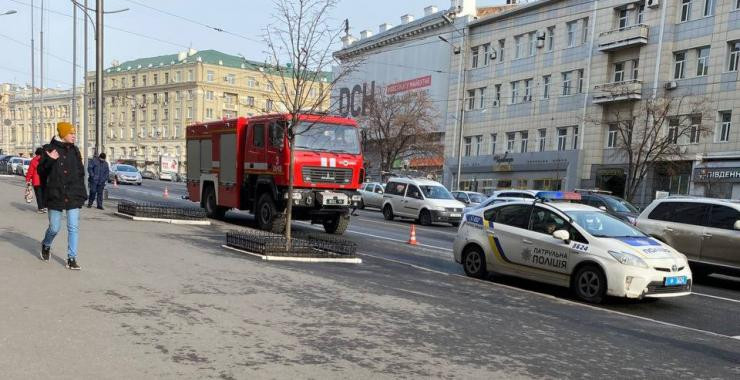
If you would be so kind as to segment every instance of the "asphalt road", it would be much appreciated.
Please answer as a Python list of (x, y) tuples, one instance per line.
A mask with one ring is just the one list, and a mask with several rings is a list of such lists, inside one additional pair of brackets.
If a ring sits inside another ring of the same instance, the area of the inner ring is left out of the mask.
[[(457, 229), (447, 224), (438, 224), (426, 227), (416, 225), (416, 234), (418, 245), (414, 247), (407, 245), (412, 221), (400, 219), (386, 221), (378, 209), (358, 210), (359, 216), (353, 217), (346, 237), (359, 244), (361, 253), (390, 263), (395, 262), (452, 275), (464, 276), (463, 269), (452, 259), (452, 245)], [(740, 339), (740, 278), (713, 276), (694, 285), (694, 293), (686, 297), (639, 301), (611, 299), (598, 307), (640, 318), (654, 320), (658, 323), (667, 323)], [(185, 204), (192, 204), (180, 198), (186, 194), (185, 184), (158, 181), (147, 181), (141, 186), (121, 186), (118, 191), (125, 197), (146, 200), (161, 200), (165, 185), (169, 188), (170, 201)], [(493, 275), (489, 278), (490, 282), (577, 302), (568, 290), (510, 277)], [(229, 212), (225, 220), (229, 224), (255, 227), (252, 215), (240, 212)], [(299, 231), (323, 231), (322, 227), (303, 222), (296, 222), (293, 227)]]
[[(0, 274), (15, 290), (0, 298), (0, 311), (7, 333), (0, 345), (0, 360), (8, 377), (84, 377), (299, 378), (740, 378), (740, 296), (735, 283), (723, 278), (694, 288), (698, 294), (676, 299), (627, 302), (613, 299), (598, 307), (574, 301), (566, 290), (499, 276), (484, 281), (467, 278), (451, 259), (450, 247), (456, 229), (442, 225), (417, 228), (418, 247), (407, 246), (409, 222), (384, 222), (378, 212), (364, 211), (354, 219), (346, 237), (359, 243), (362, 265), (264, 263), (220, 249), (224, 231), (253, 225), (250, 215), (232, 212), (209, 228), (126, 222), (112, 216), (110, 211), (84, 210), (82, 224), (83, 272), (72, 275), (49, 264), (39, 264), (35, 253), (44, 224), (21, 199), (20, 182), (15, 180), (18, 201), (9, 200), (7, 180), (0, 180), (1, 209), (6, 218), (0, 220)], [(112, 196), (150, 200), (161, 199), (161, 182), (140, 186), (123, 186), (111, 191)], [(303, 231), (320, 230), (317, 226), (297, 222), (294, 229)], [(85, 366), (77, 368), (68, 364), (68, 351)], [(181, 184), (167, 184), (171, 202), (184, 202), (171, 198)], [(45, 352), (44, 360), (35, 359), (39, 352)]]

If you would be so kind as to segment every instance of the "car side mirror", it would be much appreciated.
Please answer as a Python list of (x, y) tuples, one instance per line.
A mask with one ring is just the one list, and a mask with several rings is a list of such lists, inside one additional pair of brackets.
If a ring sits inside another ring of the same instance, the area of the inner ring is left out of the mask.
[(736, 230), (740, 230), (740, 220), (737, 220), (734, 225), (734, 229)]
[(565, 230), (557, 230), (553, 232), (552, 236), (556, 239), (560, 240), (566, 243), (566, 244), (569, 242), (570, 238), (569, 232)]
[(603, 211), (607, 211), (607, 208), (604, 206), (600, 206), (597, 208)]

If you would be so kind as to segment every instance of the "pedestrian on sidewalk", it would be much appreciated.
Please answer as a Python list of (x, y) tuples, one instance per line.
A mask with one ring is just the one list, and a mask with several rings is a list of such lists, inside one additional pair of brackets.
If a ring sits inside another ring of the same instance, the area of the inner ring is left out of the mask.
[(34, 158), (31, 161), (26, 176), (26, 180), (27, 186), (33, 186), (37, 204), (37, 213), (45, 213), (47, 210), (44, 204), (44, 194), (41, 177), (38, 172), (38, 166), (40, 161), (43, 156), (43, 149), (39, 147), (36, 149)]
[(73, 125), (67, 122), (58, 122), (57, 127), (58, 135), (48, 144), (44, 146), (44, 155), (38, 166), (41, 177), (45, 179), (44, 189), (45, 195), (45, 203), (49, 210), (49, 226), (42, 242), (41, 259), (48, 262), (52, 243), (60, 229), (62, 215), (66, 212), (68, 239), (67, 259), (66, 268), (79, 271), (80, 267), (77, 262), (77, 255), (79, 232), (79, 218), (80, 210), (87, 198), (87, 194), (84, 181), (85, 171), (80, 151), (74, 144), (76, 140), (76, 131)]
[(97, 209), (103, 210), (103, 193), (109, 174), (109, 166), (106, 160), (106, 153), (100, 153), (100, 155), (92, 160), (88, 166), (88, 178), (89, 194), (87, 207), (91, 208), (94, 200), (97, 200)]

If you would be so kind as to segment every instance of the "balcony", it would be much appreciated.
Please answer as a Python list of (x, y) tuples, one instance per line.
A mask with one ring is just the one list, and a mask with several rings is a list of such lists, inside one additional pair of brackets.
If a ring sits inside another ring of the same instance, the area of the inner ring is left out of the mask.
[(631, 80), (628, 81), (599, 84), (594, 86), (593, 97), (593, 104), (603, 104), (615, 102), (642, 100), (642, 81), (638, 80)]
[(604, 52), (616, 51), (616, 50), (642, 46), (648, 44), (648, 37), (649, 27), (643, 24), (639, 24), (624, 28), (601, 33), (599, 34), (598, 41), (598, 50)]

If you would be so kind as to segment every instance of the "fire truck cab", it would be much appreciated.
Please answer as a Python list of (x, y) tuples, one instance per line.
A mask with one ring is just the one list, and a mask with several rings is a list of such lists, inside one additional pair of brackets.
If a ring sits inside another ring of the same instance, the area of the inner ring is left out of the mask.
[[(350, 207), (358, 207), (361, 197), (357, 190), (364, 179), (363, 159), (358, 128), (353, 119), (322, 115), (301, 115), (298, 123), (293, 129), (296, 135), (293, 173), (289, 172), (290, 153), (289, 142), (285, 132), (291, 119), (289, 113), (245, 118), (228, 119), (192, 125), (187, 128), (187, 186), (190, 199), (205, 208), (209, 217), (220, 218), (230, 209), (246, 210), (253, 214), (260, 229), (280, 233), (284, 231), (286, 224), (285, 210), (288, 202), (292, 202), (292, 218), (323, 225), (326, 232), (341, 235), (349, 225)], [(289, 197), (288, 190), (290, 176), (293, 176), (294, 191)]]

